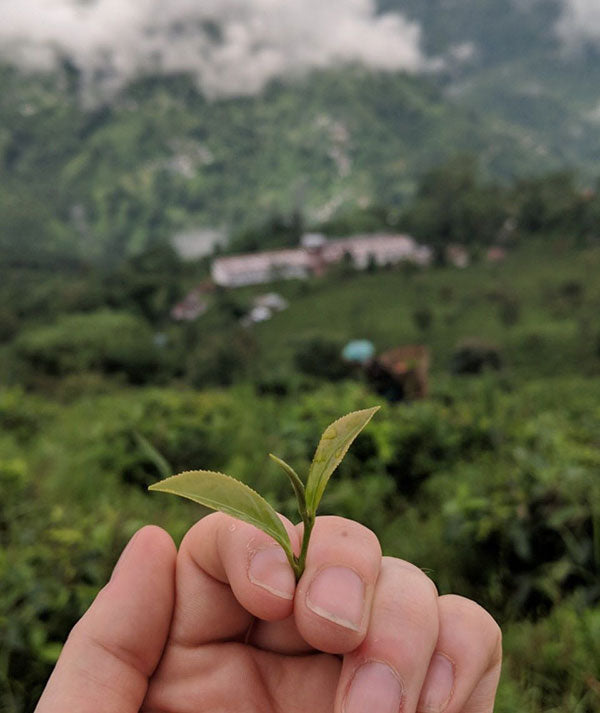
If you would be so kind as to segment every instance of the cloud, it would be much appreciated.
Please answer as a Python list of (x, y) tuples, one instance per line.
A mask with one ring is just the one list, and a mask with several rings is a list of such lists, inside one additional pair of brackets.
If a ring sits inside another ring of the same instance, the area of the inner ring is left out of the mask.
[(596, 0), (563, 0), (563, 6), (562, 13), (557, 23), (556, 28), (559, 37), (568, 48), (577, 49), (585, 43), (600, 41), (600, 3)]
[(51, 69), (61, 57), (67, 57), (82, 73), (85, 83), (113, 90), (141, 72), (192, 72), (207, 95), (253, 94), (273, 78), (344, 62), (359, 62), (376, 69), (417, 71), (427, 65), (420, 48), (420, 27), (397, 13), (376, 14), (374, 0), (0, 0), (0, 53), (4, 58), (30, 69)]

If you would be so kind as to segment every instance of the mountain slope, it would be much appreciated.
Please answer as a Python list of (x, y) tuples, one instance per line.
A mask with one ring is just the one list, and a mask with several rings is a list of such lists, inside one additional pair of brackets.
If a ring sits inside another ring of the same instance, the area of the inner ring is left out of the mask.
[[(444, 93), (466, 109), (470, 108), (501, 126), (510, 126), (541, 161), (550, 157), (568, 167), (579, 167), (590, 179), (597, 176), (597, 164), (600, 157), (600, 37), (596, 40), (593, 32), (583, 33), (583, 28), (566, 21), (568, 10), (576, 5), (572, 0), (484, 0), (474, 3), (469, 0), (429, 0), (426, 4), (415, 0), (380, 0), (380, 10), (398, 10), (419, 22), (422, 28), (422, 41), (427, 54), (443, 59), (444, 67), (438, 78)], [(579, 13), (584, 13), (584, 3), (578, 3)], [(577, 16), (580, 26), (585, 16)], [(538, 167), (534, 161), (532, 171)]]
[(507, 124), (494, 126), (445, 98), (429, 81), (392, 73), (375, 73), (356, 67), (319, 72), (295, 81), (271, 83), (260, 96), (206, 101), (187, 76), (143, 78), (128, 86), (111, 104), (89, 110), (81, 107), (67, 70), (54, 77), (25, 77), (6, 67), (0, 74), (0, 178), (6, 188), (0, 200), (0, 224), (5, 250), (18, 245), (19, 256), (28, 251), (39, 255), (42, 244), (77, 244), (79, 253), (93, 259), (133, 253), (190, 225), (236, 228), (263, 222), (267, 216), (300, 210), (315, 225), (348, 206), (381, 203), (400, 206), (410, 194), (420, 173), (459, 152), (471, 152), (481, 157), (484, 168), (496, 177), (528, 172), (533, 164), (541, 171), (558, 165), (551, 154), (538, 160), (519, 131)]
[(107, 104), (85, 109), (81, 104), (81, 71), (67, 58), (56, 73), (27, 76), (6, 65), (0, 67), (0, 250), (11, 262), (45, 260), (75, 253), (93, 260), (115, 260), (184, 229), (198, 227), (237, 230), (263, 224), (272, 216), (301, 212), (311, 227), (350, 207), (381, 203), (401, 208), (422, 172), (461, 151), (476, 154), (487, 174), (502, 178), (575, 167), (588, 182), (596, 177), (600, 150), (600, 55), (593, 39), (574, 34), (568, 43), (558, 29), (569, 0), (427, 0), (379, 0), (379, 11), (398, 11), (422, 28), (422, 51), (438, 69), (421, 77), (346, 66), (318, 71), (306, 76), (274, 81), (256, 96), (207, 101), (189, 75), (147, 76), (129, 84)]

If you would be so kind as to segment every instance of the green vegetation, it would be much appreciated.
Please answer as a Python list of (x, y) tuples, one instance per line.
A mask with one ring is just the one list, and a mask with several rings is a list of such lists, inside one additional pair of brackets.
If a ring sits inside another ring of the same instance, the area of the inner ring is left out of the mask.
[(534, 151), (538, 160), (544, 163), (558, 160), (562, 166), (578, 166), (591, 176), (595, 176), (600, 150), (597, 114), (597, 88), (600, 77), (597, 40), (586, 33), (571, 36), (569, 46), (562, 42), (557, 27), (561, 18), (571, 12), (576, 15), (571, 4), (566, 2), (516, 2), (512, 0), (482, 0), (476, 4), (462, 0), (449, 3), (444, 0), (377, 0), (381, 10), (398, 10), (422, 24), (424, 47), (430, 56), (445, 57), (445, 67), (437, 77), (446, 94), (463, 107), (485, 116), (489, 123), (510, 133), (516, 141)]
[[(166, 527), (178, 541), (198, 515), (198, 505), (148, 494), (146, 488), (165, 475), (167, 462), (175, 472), (204, 468), (231, 473), (258, 490), (288, 517), (295, 517), (296, 498), (266, 453), (276, 453), (307, 473), (320, 432), (340, 413), (366, 409), (379, 399), (359, 372), (321, 373), (308, 358), (312, 352), (327, 354), (350, 338), (370, 337), (379, 351), (399, 344), (426, 343), (432, 354), (430, 397), (420, 402), (387, 404), (350, 450), (322, 499), (321, 510), (357, 519), (377, 532), (386, 553), (408, 559), (427, 570), (442, 592), (457, 592), (483, 603), (501, 623), (506, 636), (506, 662), (497, 711), (599, 711), (597, 676), (600, 557), (600, 354), (599, 247), (576, 247), (578, 240), (529, 235), (501, 263), (474, 262), (464, 270), (442, 265), (425, 270), (383, 269), (276, 285), (290, 303), (289, 309), (252, 328), (239, 327), (239, 316), (261, 288), (208, 295), (210, 309), (194, 323), (174, 324), (158, 298), (171, 282), (150, 259), (127, 263), (127, 283), (106, 274), (72, 272), (53, 280), (47, 273), (23, 271), (3, 286), (4, 309), (16, 317), (0, 348), (4, 384), (0, 400), (0, 709), (12, 713), (31, 710), (70, 627), (106, 580), (121, 547), (136, 528), (150, 521)], [(193, 276), (183, 271), (177, 285), (193, 284)], [(126, 289), (134, 285), (149, 285), (148, 290)]]
[(103, 310), (91, 313), (65, 315), (52, 325), (25, 330), (15, 341), (15, 351), (30, 375), (26, 380), (47, 376), (63, 377), (73, 373), (98, 370), (106, 373), (120, 372), (133, 381), (145, 380), (158, 364), (149, 326), (137, 317), (126, 312), (121, 313)]
[[(318, 73), (292, 83), (273, 82), (260, 96), (207, 102), (188, 76), (143, 78), (125, 88), (112, 104), (85, 109), (64, 75), (24, 76), (8, 66), (0, 66), (0, 263), (22, 268), (50, 264), (62, 270), (90, 264), (107, 269), (163, 243), (180, 230), (199, 227), (226, 228), (240, 249), (295, 241), (301, 229), (327, 221), (358, 230), (381, 227), (381, 205), (392, 228), (423, 173), (464, 152), (480, 156), (485, 174), (503, 180), (564, 168), (565, 162), (558, 148), (541, 157), (527, 135), (521, 135), (452, 104), (431, 82), (392, 73), (372, 73), (356, 67)], [(478, 208), (473, 204), (451, 220), (470, 231)], [(495, 197), (493, 188), (470, 197), (485, 201), (482, 210)], [(495, 228), (497, 216), (489, 215), (487, 233)], [(422, 213), (415, 222), (427, 229)]]

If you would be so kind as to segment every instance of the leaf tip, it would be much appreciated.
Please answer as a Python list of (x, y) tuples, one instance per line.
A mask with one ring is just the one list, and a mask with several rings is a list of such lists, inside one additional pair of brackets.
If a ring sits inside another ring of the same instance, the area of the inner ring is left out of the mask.
[(376, 413), (381, 409), (381, 405), (377, 405), (372, 407), (364, 409), (354, 413), (360, 413), (365, 414), (366, 418), (365, 427)]

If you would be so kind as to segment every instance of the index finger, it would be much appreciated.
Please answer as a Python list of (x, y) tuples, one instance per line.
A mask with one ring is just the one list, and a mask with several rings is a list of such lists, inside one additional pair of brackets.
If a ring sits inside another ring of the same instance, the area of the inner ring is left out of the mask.
[[(254, 527), (217, 511), (205, 517), (189, 530), (181, 544), (177, 560), (176, 585), (177, 596), (171, 632), (171, 641), (186, 646), (198, 646), (213, 642), (244, 638), (255, 618), (272, 621), (282, 620), (292, 614), (295, 589), (295, 577), (283, 551), (268, 535)], [(294, 549), (299, 550), (298, 536), (293, 525), (282, 517)]]

